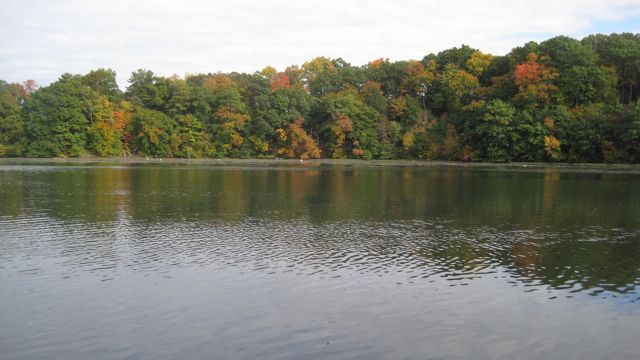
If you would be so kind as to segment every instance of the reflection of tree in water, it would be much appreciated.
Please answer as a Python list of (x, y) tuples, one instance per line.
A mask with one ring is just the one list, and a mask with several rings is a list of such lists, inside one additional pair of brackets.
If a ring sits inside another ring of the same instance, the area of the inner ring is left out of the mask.
[(591, 228), (574, 233), (521, 231), (508, 231), (490, 228), (486, 228), (473, 231), (463, 232), (453, 229), (440, 230), (429, 234), (429, 240), (416, 245), (413, 256), (423, 258), (430, 275), (440, 275), (458, 282), (471, 280), (485, 274), (492, 274), (505, 270), (517, 281), (527, 286), (543, 286), (567, 292), (585, 292), (591, 295), (635, 294), (640, 283), (640, 232), (636, 231), (631, 232)]
[(524, 277), (539, 281), (553, 288), (572, 291), (586, 291), (590, 294), (595, 295), (604, 292), (624, 294), (635, 294), (637, 288), (640, 284), (640, 233), (590, 228), (576, 234), (563, 233), (553, 234), (554, 240), (548, 240), (536, 245), (532, 243), (514, 245), (513, 260), (514, 269), (517, 277)]
[[(345, 261), (330, 265), (335, 267), (356, 265), (364, 269), (397, 267), (411, 276), (443, 276), (458, 283), (506, 268), (516, 280), (532, 285), (541, 284), (556, 289), (623, 294), (635, 292), (640, 276), (640, 203), (640, 190), (633, 175), (563, 173), (552, 169), (541, 172), (446, 168), (314, 166), (215, 168), (203, 166), (61, 167), (0, 173), (0, 193), (4, 202), (0, 215), (13, 217), (38, 212), (54, 219), (89, 228), (99, 225), (109, 242), (129, 236), (136, 246), (147, 246), (133, 238), (157, 229), (179, 236), (181, 228), (203, 237), (179, 246), (192, 246), (185, 253), (206, 245), (208, 237), (224, 239), (248, 231), (235, 245), (234, 254), (219, 253), (220, 256), (240, 256), (246, 243), (251, 243), (256, 253), (264, 252), (264, 258), (308, 261), (311, 251), (320, 265), (342, 255)], [(157, 255), (172, 257), (172, 239), (169, 235), (155, 251), (167, 251)], [(108, 223), (118, 223), (118, 230), (109, 235)], [(113, 256), (113, 243), (103, 256)], [(208, 228), (192, 228), (192, 224), (207, 224)]]

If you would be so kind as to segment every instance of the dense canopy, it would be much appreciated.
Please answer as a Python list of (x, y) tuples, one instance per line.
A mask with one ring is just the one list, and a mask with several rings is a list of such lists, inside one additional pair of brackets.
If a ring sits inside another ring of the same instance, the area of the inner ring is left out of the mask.
[(426, 159), (484, 161), (640, 162), (640, 34), (592, 35), (580, 40), (559, 36), (539, 43), (529, 42), (503, 56), (493, 56), (465, 45), (425, 56), (422, 60), (394, 61), (378, 59), (361, 66), (354, 66), (341, 59), (318, 57), (298, 66), (294, 65), (280, 70), (270, 67), (254, 73), (216, 73), (166, 77), (141, 69), (131, 74), (126, 92), (117, 87), (115, 71), (99, 68), (84, 75), (63, 74), (55, 83), (40, 88), (32, 81), (17, 84), (0, 81), (0, 156), (17, 157), (133, 156), (201, 158), (223, 157), (246, 158), (303, 158)]

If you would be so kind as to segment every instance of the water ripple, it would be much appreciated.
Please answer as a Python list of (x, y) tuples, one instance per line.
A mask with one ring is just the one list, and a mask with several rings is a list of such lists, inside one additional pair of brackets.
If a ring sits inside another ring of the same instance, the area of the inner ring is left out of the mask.
[[(231, 223), (217, 220), (194, 222), (184, 221), (150, 225), (123, 217), (111, 223), (92, 224), (58, 221), (42, 216), (26, 216), (0, 220), (0, 225), (3, 229), (2, 259), (27, 258), (15, 270), (15, 275), (27, 275), (42, 272), (41, 267), (30, 265), (29, 258), (47, 258), (61, 265), (62, 272), (59, 276), (70, 277), (79, 271), (102, 274), (113, 278), (123, 271), (146, 273), (169, 272), (171, 268), (197, 267), (207, 268), (241, 267), (248, 271), (274, 273), (289, 272), (310, 276), (334, 276), (343, 271), (378, 274), (404, 274), (405, 280), (420, 278), (440, 277), (451, 283), (463, 284), (504, 271), (527, 287), (547, 285), (556, 290), (576, 292), (589, 290), (590, 294), (635, 292), (638, 282), (636, 277), (622, 284), (618, 283), (613, 269), (589, 267), (581, 262), (580, 254), (602, 245), (604, 253), (618, 251), (610, 245), (636, 239), (640, 234), (617, 229), (610, 231), (595, 227), (581, 230), (572, 242), (573, 254), (563, 254), (568, 243), (563, 234), (543, 230), (526, 230), (508, 231), (486, 227), (468, 231), (448, 228), (446, 221), (342, 222), (312, 223), (303, 219), (280, 221), (251, 218)], [(636, 263), (636, 258), (624, 257), (619, 266), (631, 266)], [(563, 255), (565, 261), (561, 267), (547, 260)], [(1, 261), (0, 266), (7, 267), (7, 261)]]

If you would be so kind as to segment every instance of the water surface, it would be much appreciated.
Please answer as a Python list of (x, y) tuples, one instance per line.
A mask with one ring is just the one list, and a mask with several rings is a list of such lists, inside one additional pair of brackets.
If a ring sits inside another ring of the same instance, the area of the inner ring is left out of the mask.
[(374, 166), (370, 164), (276, 163), (112, 163), (0, 162), (0, 359), (149, 359), (202, 358), (231, 359), (550, 359), (637, 358), (640, 348), (640, 176), (637, 171), (612, 167), (478, 166)]

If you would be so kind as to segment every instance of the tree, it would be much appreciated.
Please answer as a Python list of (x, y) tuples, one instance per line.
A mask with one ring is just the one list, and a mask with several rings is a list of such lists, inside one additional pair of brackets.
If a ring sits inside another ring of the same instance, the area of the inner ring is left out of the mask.
[(433, 90), (433, 86), (436, 76), (433, 72), (425, 67), (421, 62), (415, 61), (409, 61), (406, 66), (406, 76), (402, 76), (403, 82), (401, 85), (401, 93), (410, 95), (419, 99), (424, 110), (426, 110), (426, 103), (429, 92)]
[(620, 148), (624, 148), (627, 154), (625, 159), (621, 159), (621, 161), (627, 161), (636, 163), (640, 161), (640, 102), (638, 101), (628, 108), (627, 108), (623, 116), (622, 123), (620, 127), (621, 133), (617, 138), (621, 140)]
[(285, 89), (290, 87), (291, 83), (289, 77), (284, 73), (277, 73), (271, 77), (270, 84), (271, 93), (279, 89)]
[(119, 88), (116, 79), (116, 72), (110, 69), (98, 69), (90, 71), (90, 72), (82, 77), (82, 83), (90, 88), (99, 95), (107, 97), (110, 102), (116, 103), (122, 100), (123, 93)]
[(595, 162), (602, 161), (603, 154), (602, 153), (603, 137), (602, 131), (606, 118), (604, 104), (594, 104), (577, 107), (572, 109), (558, 108), (553, 115), (557, 136), (566, 155), (566, 160), (572, 162)]
[(590, 66), (595, 64), (596, 58), (596, 53), (590, 47), (586, 46), (577, 40), (566, 36), (558, 36), (542, 42), (539, 46), (539, 51), (547, 57), (549, 66), (562, 71), (573, 66)]
[[(407, 74), (407, 62), (390, 62), (389, 59), (382, 59), (382, 58), (370, 62), (366, 67), (367, 78), (380, 84), (381, 85), (381, 89), (387, 97), (394, 98), (401, 95), (403, 85), (406, 81)], [(413, 64), (412, 69), (416, 69), (417, 65)]]
[(334, 158), (357, 157), (368, 159), (378, 157), (381, 147), (378, 131), (378, 126), (383, 120), (380, 114), (362, 102), (355, 92), (347, 91), (329, 96), (322, 105), (323, 128), (321, 132), (329, 150), (329, 154)]
[(292, 122), (297, 119), (306, 119), (311, 111), (312, 101), (312, 97), (302, 89), (298, 88), (283, 88), (275, 91), (271, 94), (258, 97), (254, 103), (253, 112), (253, 126), (258, 126), (253, 129), (255, 134), (263, 138), (274, 136), (276, 128), (284, 128), (287, 124)]
[(484, 106), (482, 118), (476, 128), (477, 140), (476, 138), (477, 147), (480, 151), (482, 158), (492, 161), (510, 161), (513, 157), (511, 150), (512, 145), (519, 141), (520, 138), (514, 128), (513, 123), (516, 117), (516, 109), (509, 104), (501, 100), (492, 100)]
[(161, 112), (140, 107), (135, 107), (132, 120), (133, 124), (134, 143), (135, 149), (141, 154), (154, 157), (169, 157), (173, 156), (171, 145), (171, 135), (175, 126), (175, 122), (171, 119)]
[(388, 107), (387, 99), (384, 95), (381, 88), (381, 84), (375, 81), (367, 80), (362, 87), (362, 90), (360, 91), (360, 95), (363, 101), (368, 105), (379, 112), (381, 114), (386, 114)]
[(599, 66), (573, 66), (560, 73), (557, 81), (559, 90), (560, 90), (566, 103), (571, 106), (583, 105), (597, 102), (612, 103), (616, 102), (618, 95), (616, 89), (618, 79), (614, 68)]
[(93, 123), (92, 98), (91, 89), (82, 83), (82, 77), (78, 75), (64, 74), (55, 82), (34, 92), (24, 104), (25, 128), (28, 144), (26, 148), (26, 155), (31, 157), (74, 156), (79, 156), (85, 149), (87, 137), (86, 129), (89, 124)]
[(457, 67), (451, 64), (446, 66), (443, 72), (438, 75), (435, 81), (436, 86), (436, 90), (433, 96), (435, 108), (440, 111), (454, 111), (459, 109), (464, 105), (470, 103), (475, 97), (479, 89), (479, 82), (476, 77)]
[(315, 141), (307, 133), (304, 129), (302, 119), (297, 119), (287, 125), (286, 130), (281, 128), (277, 129), (278, 139), (281, 146), (277, 151), (278, 155), (284, 156), (290, 158), (299, 158), (303, 160), (311, 158), (321, 158), (321, 152)]
[(575, 161), (640, 162), (640, 126), (638, 104), (640, 92), (640, 34), (590, 35), (580, 41), (562, 35), (539, 43), (529, 42), (502, 56), (493, 56), (464, 45), (425, 56), (422, 60), (391, 61), (387, 58), (380, 58), (362, 66), (354, 66), (341, 58), (315, 57), (301, 66), (291, 65), (281, 72), (270, 66), (251, 73), (217, 73), (164, 76), (142, 69), (132, 72), (125, 94), (118, 88), (115, 71), (108, 69), (95, 69), (84, 75), (65, 74), (49, 86), (39, 88), (32, 80), (18, 85), (0, 81), (0, 156), (76, 156), (91, 153), (101, 156), (137, 154), (148, 156), (201, 157), (283, 157), (392, 158), (515, 161)]
[(185, 158), (193, 158), (212, 157), (215, 152), (215, 148), (213, 144), (211, 135), (204, 130), (204, 126), (196, 116), (190, 115), (178, 116), (175, 123), (175, 128), (171, 135), (171, 152), (173, 156)]
[(469, 58), (466, 63), (466, 68), (468, 72), (477, 77), (481, 77), (484, 73), (489, 67), (494, 57), (490, 54), (485, 54), (480, 51), (475, 51)]
[(463, 69), (468, 61), (477, 50), (463, 44), (460, 48), (455, 47), (439, 52), (436, 57), (437, 63), (441, 70), (443, 70), (449, 65), (453, 65), (458, 68)]
[(240, 111), (236, 108), (228, 106), (221, 106), (213, 115), (214, 123), (213, 132), (215, 141), (220, 145), (218, 148), (218, 155), (223, 156), (237, 154), (242, 146), (245, 142), (245, 124), (251, 119), (249, 115)]
[(514, 72), (514, 83), (518, 88), (518, 92), (514, 98), (515, 102), (519, 103), (526, 107), (531, 107), (533, 108), (559, 102), (559, 90), (552, 82), (557, 78), (558, 74), (556, 70), (548, 68), (543, 64), (539, 62), (537, 54), (530, 53), (527, 62), (516, 65)]
[(352, 65), (341, 58), (333, 59), (331, 61), (337, 73), (336, 78), (338, 89), (356, 88), (360, 87), (365, 80), (365, 75), (363, 70), (359, 67), (352, 66)]
[(530, 41), (525, 44), (521, 47), (516, 47), (509, 53), (508, 58), (512, 59), (513, 63), (521, 63), (525, 62), (530, 58), (530, 54), (534, 54), (539, 57), (541, 53), (538, 42)]
[(299, 67), (300, 66), (294, 65), (290, 65), (292, 66), (289, 66), (285, 69), (284, 74), (288, 77), (290, 81), (290, 85), (294, 87), (298, 87), (302, 88), (303, 86), (304, 70)]
[(608, 37), (602, 38), (597, 43), (596, 50), (604, 64), (614, 65), (618, 73), (618, 86), (620, 94), (620, 100), (627, 104), (630, 104), (639, 98), (639, 93), (638, 88), (640, 85), (640, 36), (627, 33), (622, 34), (613, 34)]
[(265, 78), (270, 80), (274, 76), (278, 73), (277, 69), (271, 66), (266, 66), (265, 68), (261, 70), (259, 74)]
[(313, 96), (319, 96), (321, 97), (331, 92), (338, 90), (337, 77), (338, 72), (333, 63), (328, 57), (317, 57), (310, 61), (304, 63), (302, 67), (306, 85)]
[(31, 93), (30, 89), (23, 85), (14, 83), (12, 84), (0, 80), (0, 157), (5, 156), (22, 156), (22, 142), (25, 135), (21, 114), (22, 104), (30, 97)]
[(403, 126), (407, 128), (412, 126), (416, 123), (418, 115), (420, 111), (420, 106), (415, 98), (411, 96), (401, 96), (390, 101), (390, 113), (389, 115), (390, 119), (395, 120)]
[(143, 69), (139, 69), (133, 73), (129, 79), (129, 85), (125, 94), (125, 97), (131, 102), (136, 105), (152, 109), (161, 110), (163, 106), (163, 99), (159, 88), (155, 85), (158, 79), (152, 71)]
[(121, 155), (123, 151), (123, 145), (122, 140), (124, 133), (124, 123), (116, 115), (112, 105), (106, 96), (100, 96), (92, 107), (92, 111), (93, 123), (89, 126), (87, 131), (88, 141), (87, 148), (96, 154), (104, 157)]

